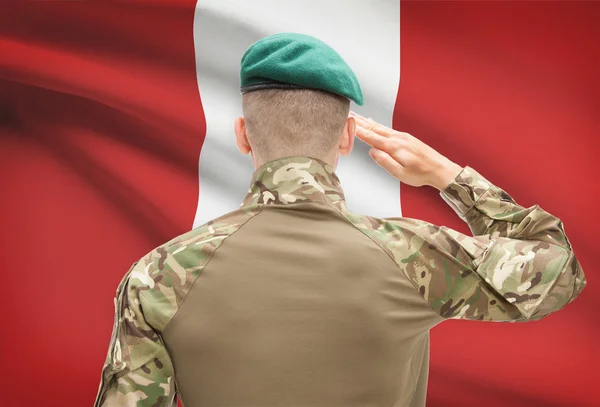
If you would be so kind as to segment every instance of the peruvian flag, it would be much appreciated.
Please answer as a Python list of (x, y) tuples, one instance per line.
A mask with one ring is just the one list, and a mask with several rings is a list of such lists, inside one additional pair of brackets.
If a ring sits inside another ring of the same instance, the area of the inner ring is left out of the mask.
[[(112, 329), (113, 297), (118, 283), (131, 264), (159, 244), (238, 207), (247, 190), (253, 170), (250, 158), (236, 150), (232, 121), (240, 115), (239, 62), (245, 49), (257, 39), (276, 32), (292, 31), (315, 35), (337, 49), (355, 71), (365, 94), (365, 106), (352, 109), (390, 127), (413, 134), (460, 165), (470, 165), (526, 207), (537, 204), (563, 220), (566, 232), (590, 283), (580, 297), (563, 311), (539, 321), (519, 324), (447, 321), (433, 328), (428, 407), (466, 407), (597, 406), (600, 321), (600, 289), (596, 284), (599, 221), (600, 73), (600, 2), (428, 2), (381, 0), (254, 0), (164, 0), (108, 3), (59, 1), (4, 5), (0, 14), (0, 172), (2, 179), (0, 259), (4, 278), (1, 358), (3, 362), (0, 398), (2, 406), (91, 406), (95, 397)], [(402, 186), (368, 157), (368, 146), (357, 139), (352, 155), (341, 158), (338, 170), (350, 210), (379, 217), (405, 216), (471, 232), (433, 188)]]

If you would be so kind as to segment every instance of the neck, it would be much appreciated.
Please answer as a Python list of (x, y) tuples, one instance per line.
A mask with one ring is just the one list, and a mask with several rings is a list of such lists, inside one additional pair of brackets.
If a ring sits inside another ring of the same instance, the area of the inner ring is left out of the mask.
[[(253, 165), (255, 170), (261, 167), (266, 163), (287, 158), (291, 157), (308, 156), (303, 154), (293, 154), (283, 155), (275, 158), (263, 159), (254, 154), (254, 152), (251, 152)], [(307, 155), (318, 159), (325, 163), (335, 170), (337, 169), (339, 154), (336, 152), (332, 152), (324, 156), (318, 155)]]

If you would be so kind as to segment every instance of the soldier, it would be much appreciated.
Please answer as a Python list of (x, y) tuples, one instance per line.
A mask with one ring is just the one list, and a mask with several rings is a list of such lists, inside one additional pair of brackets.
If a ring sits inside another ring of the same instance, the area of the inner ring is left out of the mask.
[[(278, 33), (252, 44), (241, 60), (242, 117), (236, 119), (234, 128), (240, 152), (251, 155), (255, 171), (241, 207), (163, 244), (134, 263), (117, 288), (114, 328), (95, 406), (175, 406), (178, 395), (185, 407), (242, 406), (344, 407), (357, 406), (425, 406), (429, 362), (429, 330), (446, 319), (512, 322), (538, 320), (574, 301), (587, 282), (560, 220), (537, 205), (525, 208), (470, 166), (461, 167), (408, 133), (399, 132), (348, 111), (351, 100), (362, 106), (362, 91), (352, 70), (332, 48), (314, 37), (295, 33)], [(410, 217), (377, 218), (348, 211), (343, 190), (335, 171), (339, 156), (350, 154), (355, 136), (372, 146), (371, 157), (397, 179), (411, 186), (431, 185), (469, 226), (474, 236)]]

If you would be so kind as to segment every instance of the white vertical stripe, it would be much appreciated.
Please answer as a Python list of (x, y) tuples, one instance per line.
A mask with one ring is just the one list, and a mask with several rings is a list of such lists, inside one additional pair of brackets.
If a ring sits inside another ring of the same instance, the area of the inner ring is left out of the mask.
[[(239, 66), (241, 57), (248, 46), (264, 36), (283, 31), (300, 32), (318, 37), (333, 47), (347, 61), (358, 77), (365, 97), (364, 107), (358, 107), (353, 102), (350, 109), (391, 127), (393, 110), (396, 102), (400, 72), (400, 0), (305, 0), (299, 1), (279, 0), (198, 0), (194, 21), (194, 38), (198, 83), (207, 124), (207, 133), (200, 157), (200, 194), (194, 227), (238, 208), (247, 191), (254, 168), (249, 155), (244, 156), (237, 150), (233, 128), (234, 118), (242, 115), (239, 90)], [(371, 160), (366, 143), (356, 139), (351, 155), (341, 156), (336, 172), (341, 181), (349, 210), (355, 212), (380, 217), (401, 216), (399, 182)]]

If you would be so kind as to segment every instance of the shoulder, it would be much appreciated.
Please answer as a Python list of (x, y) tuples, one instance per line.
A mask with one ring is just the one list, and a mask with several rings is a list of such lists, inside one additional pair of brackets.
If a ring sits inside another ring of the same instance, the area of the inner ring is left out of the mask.
[(405, 217), (394, 217), (380, 218), (367, 215), (357, 214), (346, 211), (344, 215), (353, 225), (382, 246), (396, 261), (406, 263), (406, 259), (418, 252), (422, 253), (430, 251), (443, 251), (458, 255), (458, 246), (473, 255), (485, 250), (486, 245), (460, 232), (445, 226), (439, 226), (424, 220)]
[(395, 217), (381, 218), (344, 211), (344, 216), (358, 229), (380, 246), (397, 265), (416, 287), (421, 287), (426, 279), (430, 278), (431, 270), (440, 267), (440, 263), (469, 264), (471, 258), (480, 256), (487, 248), (487, 238), (475, 239), (445, 226), (439, 226), (423, 220), (404, 217)]
[(120, 284), (121, 289), (127, 284), (127, 294), (136, 298), (146, 308), (145, 317), (156, 328), (160, 330), (164, 329), (179, 307), (185, 296), (201, 273), (202, 269), (210, 262), (213, 254), (224, 241), (253, 217), (260, 213), (261, 205), (240, 208), (223, 215), (180, 235), (157, 247), (135, 262)]
[(407, 234), (413, 233), (412, 230), (424, 227), (420, 220), (414, 219), (398, 217), (392, 218), (381, 218), (373, 216), (351, 212), (344, 206), (339, 212), (356, 228), (382, 248), (397, 264), (407, 252), (408, 247), (405, 243), (407, 242)]
[(163, 258), (168, 257), (178, 260), (185, 260), (186, 256), (190, 252), (197, 254), (203, 253), (208, 254), (218, 247), (221, 241), (233, 233), (245, 224), (249, 220), (261, 211), (262, 205), (253, 205), (240, 208), (213, 219), (189, 231), (174, 238), (153, 250), (150, 254), (155, 253)]
[[(351, 212), (346, 210), (342, 213), (351, 224), (380, 246), (396, 261), (402, 259), (403, 255), (415, 250), (414, 244), (410, 244), (411, 239), (421, 231), (428, 234), (428, 223), (417, 219), (400, 217), (382, 218), (361, 214)], [(411, 251), (410, 246), (413, 246)]]
[(489, 306), (487, 300), (491, 301), (491, 295), (486, 284), (482, 283), (476, 271), (486, 252), (492, 246), (493, 240), (487, 235), (469, 236), (445, 226), (439, 226), (426, 221), (412, 218), (377, 218), (355, 214), (354, 225), (377, 241), (380, 245), (396, 263), (398, 267), (414, 287), (437, 314), (443, 318), (455, 318), (482, 319)]

